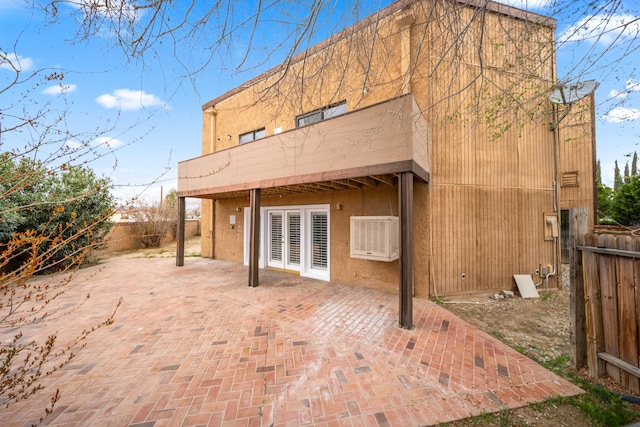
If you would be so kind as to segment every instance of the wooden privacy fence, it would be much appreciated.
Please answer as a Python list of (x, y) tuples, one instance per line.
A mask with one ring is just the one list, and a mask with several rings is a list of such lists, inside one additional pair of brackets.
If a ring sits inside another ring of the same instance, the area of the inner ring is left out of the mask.
[[(640, 323), (639, 309), (640, 295), (640, 238), (629, 233), (614, 234), (580, 234), (579, 230), (584, 228), (576, 224), (572, 227), (572, 219), (578, 222), (587, 212), (570, 211), (570, 227), (574, 242), (571, 260), (572, 343), (575, 349), (572, 355), (577, 368), (587, 365), (590, 376), (594, 378), (606, 375), (635, 393), (640, 392), (639, 339)], [(582, 302), (578, 295), (582, 294)]]

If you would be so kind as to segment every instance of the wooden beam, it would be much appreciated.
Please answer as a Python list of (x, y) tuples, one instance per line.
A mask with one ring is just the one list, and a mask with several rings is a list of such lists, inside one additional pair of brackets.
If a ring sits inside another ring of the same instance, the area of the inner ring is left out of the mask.
[(342, 189), (342, 188), (336, 185), (334, 185), (332, 181), (327, 181), (325, 182), (320, 182), (316, 184), (318, 189), (326, 191), (334, 191)]
[(393, 177), (389, 175), (373, 175), (370, 177), (382, 183), (390, 186), (394, 186), (395, 183)]
[(354, 183), (350, 180), (348, 179), (345, 179), (341, 180), (334, 180), (334, 182), (337, 182), (344, 185), (349, 188), (355, 189), (359, 189), (362, 188), (362, 185), (358, 183)]
[(585, 244), (585, 237), (588, 231), (588, 210), (585, 208), (571, 208), (569, 212), (569, 242), (570, 282), (570, 342), (571, 348), (570, 357), (573, 369), (579, 369), (587, 365), (587, 343), (585, 309), (585, 291), (584, 287), (582, 257), (577, 247)]
[(260, 189), (250, 189), (250, 225), (249, 248), (249, 274), (248, 285), (251, 287), (257, 287), (259, 284), (259, 261), (260, 211)]
[(376, 187), (378, 186), (378, 182), (375, 180), (367, 176), (362, 176), (364, 177), (355, 177), (351, 178), (352, 180), (367, 186)]
[(413, 173), (410, 172), (400, 173), (398, 179), (399, 209), (400, 243), (399, 260), (399, 324), (401, 328), (408, 329), (413, 329), (413, 311), (412, 307), (413, 291)]
[(330, 183), (336, 187), (336, 189), (342, 190), (357, 189), (361, 187), (359, 185), (350, 183), (348, 184), (342, 181), (334, 180), (333, 179)]
[(613, 365), (634, 376), (640, 378), (640, 368), (634, 366), (616, 357), (605, 352), (598, 353), (598, 358), (603, 360)]
[(602, 247), (580, 246), (576, 246), (578, 250), (583, 251), (601, 254), (610, 255), (617, 255), (632, 258), (640, 258), (640, 252), (626, 250), (606, 248)]
[[(177, 192), (179, 197), (201, 197), (219, 193), (246, 191), (252, 188), (259, 188), (263, 189), (326, 181), (332, 181), (355, 180), (359, 177), (367, 177), (375, 175), (383, 175), (413, 171), (413, 173), (421, 179), (420, 168), (416, 167), (415, 161), (409, 160), (405, 160), (389, 163), (372, 165), (327, 172), (306, 174), (274, 179), (270, 179), (204, 188), (192, 190), (185, 190)], [(375, 185), (375, 181), (369, 178), (366, 185)]]
[(176, 266), (183, 266), (184, 264), (185, 235), (185, 227), (186, 205), (184, 197), (178, 197), (178, 220), (176, 234), (177, 245), (176, 252)]
[(301, 185), (293, 187), (294, 188), (302, 188), (312, 192), (334, 191), (335, 187), (330, 185), (330, 184), (319, 182), (317, 183), (301, 184)]

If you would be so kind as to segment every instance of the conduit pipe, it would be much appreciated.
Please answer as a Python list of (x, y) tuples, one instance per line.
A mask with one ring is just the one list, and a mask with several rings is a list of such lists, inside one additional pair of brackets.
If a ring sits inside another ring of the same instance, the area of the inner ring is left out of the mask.
[(552, 259), (553, 271), (548, 273), (545, 277), (545, 292), (548, 292), (548, 281), (550, 276), (556, 276), (557, 272), (557, 259), (556, 255), (557, 249), (557, 239), (559, 239), (555, 236), (553, 237), (552, 254)]

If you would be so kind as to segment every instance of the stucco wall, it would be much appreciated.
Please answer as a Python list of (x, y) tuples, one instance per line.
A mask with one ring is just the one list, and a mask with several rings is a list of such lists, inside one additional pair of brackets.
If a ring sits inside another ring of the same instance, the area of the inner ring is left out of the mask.
[[(513, 274), (531, 273), (540, 265), (552, 262), (553, 243), (545, 239), (544, 213), (553, 212), (554, 152), (554, 133), (548, 129), (554, 113), (547, 97), (555, 76), (553, 20), (492, 3), (479, 20), (477, 9), (454, 2), (405, 1), (398, 7), (359, 26), (358, 30), (311, 49), (300, 62), (291, 64), (285, 76), (278, 73), (260, 78), (207, 104), (203, 111), (203, 153), (237, 147), (239, 134), (265, 126), (267, 137), (295, 128), (295, 116), (344, 99), (349, 112), (411, 91), (430, 127), (430, 152), (431, 178), (429, 184), (417, 183), (414, 190), (414, 258), (415, 292), (417, 296), (454, 295), (498, 290), (513, 287)], [(262, 200), (262, 205), (331, 204), (331, 279), (394, 291), (397, 287), (397, 262), (387, 263), (351, 259), (348, 255), (349, 215), (397, 215), (397, 187), (366, 189), (359, 191), (329, 192)], [(243, 214), (234, 210), (248, 205), (247, 198), (213, 202), (203, 221), (203, 255), (211, 241), (206, 230), (213, 230), (213, 257), (243, 262)], [(594, 158), (590, 148), (576, 147), (560, 154), (566, 160), (580, 150), (583, 158), (577, 168), (588, 168)], [(582, 187), (580, 196), (586, 203), (593, 193)], [(232, 231), (228, 218), (235, 213), (236, 226)], [(344, 204), (341, 212), (334, 209), (338, 200)]]
[[(135, 224), (127, 222), (120, 222), (115, 225), (107, 239), (107, 247), (96, 252), (96, 256), (102, 256), (114, 253), (142, 249), (143, 247), (136, 235)], [(185, 223), (185, 238), (188, 238), (200, 235), (200, 220), (187, 220)], [(175, 241), (175, 236), (173, 232), (165, 238), (164, 243)]]
[[(313, 204), (326, 204), (330, 206), (330, 260), (331, 280), (394, 292), (398, 291), (398, 261), (386, 262), (350, 258), (350, 216), (398, 216), (398, 195), (396, 187), (381, 185), (374, 188), (364, 188), (360, 190), (341, 191), (282, 197), (261, 198), (261, 207), (278, 206), (297, 206)], [(248, 199), (223, 199), (215, 202), (215, 215), (217, 219), (215, 229), (215, 257), (242, 263), (244, 259), (244, 208), (248, 206)], [(416, 274), (415, 291), (417, 296), (428, 297), (428, 235), (426, 226), (429, 213), (426, 200), (427, 185), (417, 182), (415, 192), (415, 215), (419, 217), (417, 223), (415, 263)], [(231, 215), (235, 216), (235, 225), (231, 228), (230, 219)], [(204, 243), (208, 238), (203, 231), (202, 239)], [(340, 202), (342, 209), (336, 207)]]

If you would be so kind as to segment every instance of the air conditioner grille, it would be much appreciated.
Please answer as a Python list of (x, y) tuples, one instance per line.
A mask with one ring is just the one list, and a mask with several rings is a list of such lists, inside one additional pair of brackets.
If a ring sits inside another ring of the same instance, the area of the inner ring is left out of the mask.
[(385, 261), (392, 261), (399, 258), (399, 226), (398, 217), (390, 216), (360, 216), (356, 217), (351, 217), (350, 238), (350, 254), (352, 258), (356, 258)]

